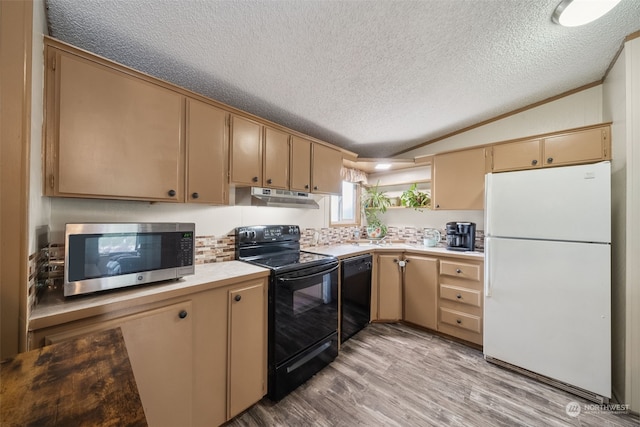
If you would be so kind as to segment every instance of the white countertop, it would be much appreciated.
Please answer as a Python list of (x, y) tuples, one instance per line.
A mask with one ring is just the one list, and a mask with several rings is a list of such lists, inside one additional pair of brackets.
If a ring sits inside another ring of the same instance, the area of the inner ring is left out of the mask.
[(430, 254), (455, 258), (470, 259), (484, 261), (484, 253), (475, 251), (471, 252), (466, 252), (452, 251), (442, 247), (427, 247), (417, 244), (395, 243), (380, 245), (365, 243), (358, 244), (344, 244), (324, 246), (312, 246), (303, 248), (302, 250), (342, 258), (368, 253), (393, 252), (408, 252), (426, 254)]
[(140, 299), (149, 300), (168, 299), (211, 289), (261, 277), (267, 277), (271, 270), (239, 261), (228, 261), (216, 263), (196, 265), (195, 274), (176, 280), (155, 283), (70, 297), (64, 297), (61, 289), (56, 291), (47, 291), (33, 311), (29, 319), (29, 329), (32, 330), (79, 319), (140, 304)]

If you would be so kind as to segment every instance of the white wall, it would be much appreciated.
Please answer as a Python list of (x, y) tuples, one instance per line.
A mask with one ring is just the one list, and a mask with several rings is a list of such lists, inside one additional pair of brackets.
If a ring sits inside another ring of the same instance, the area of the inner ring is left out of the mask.
[(602, 123), (602, 84), (579, 92), (485, 125), (400, 155), (399, 158), (408, 158), (496, 142), (590, 125)]
[(411, 209), (390, 209), (380, 216), (381, 221), (388, 226), (414, 226), (417, 228), (431, 228), (444, 229), (447, 222), (453, 221), (474, 222), (478, 231), (484, 230), (484, 211), (480, 210), (439, 210), (435, 211), (426, 209), (421, 212)]
[(197, 236), (225, 235), (238, 226), (260, 224), (296, 224), (303, 228), (315, 228), (328, 227), (329, 213), (329, 196), (317, 198), (320, 209), (279, 208), (234, 206), (204, 206), (192, 204), (157, 203), (126, 201), (96, 200), (63, 198), (51, 198), (51, 242), (63, 242), (64, 223), (85, 222), (195, 222)]
[(49, 199), (42, 196), (42, 164), (41, 153), (43, 130), (43, 98), (44, 72), (43, 35), (47, 34), (47, 29), (44, 0), (33, 0), (33, 29), (32, 52), (32, 92), (31, 109), (30, 162), (29, 218), (29, 254), (33, 253), (38, 249), (37, 242), (38, 235), (37, 230), (41, 227), (46, 227), (49, 221), (50, 209)]
[(625, 349), (626, 315), (626, 195), (627, 188), (626, 123), (626, 92), (625, 51), (622, 52), (603, 85), (603, 120), (613, 122), (611, 127), (612, 149), (612, 248), (612, 373), (613, 394), (616, 400), (624, 402), (625, 390)]
[(626, 331), (626, 366), (625, 399), (630, 404), (633, 411), (640, 412), (640, 262), (640, 196), (640, 38), (636, 38), (625, 43), (626, 89), (626, 110), (627, 122), (626, 126), (627, 160), (627, 204), (626, 233), (627, 237), (626, 248), (626, 312), (627, 316)]

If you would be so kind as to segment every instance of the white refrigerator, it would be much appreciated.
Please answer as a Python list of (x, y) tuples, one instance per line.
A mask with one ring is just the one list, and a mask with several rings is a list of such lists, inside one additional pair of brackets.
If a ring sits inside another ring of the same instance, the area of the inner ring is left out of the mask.
[(611, 196), (611, 174), (609, 161), (595, 164), (492, 174), (486, 174), (484, 342), (484, 352), (486, 359), (498, 363), (502, 362), (551, 379), (558, 385), (583, 396), (597, 400), (611, 397)]

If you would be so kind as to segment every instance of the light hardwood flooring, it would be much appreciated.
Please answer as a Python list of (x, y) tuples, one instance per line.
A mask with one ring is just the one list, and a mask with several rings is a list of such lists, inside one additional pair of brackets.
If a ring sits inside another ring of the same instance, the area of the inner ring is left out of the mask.
[[(399, 324), (371, 324), (344, 344), (338, 357), (334, 362), (278, 403), (265, 399), (231, 421), (226, 426), (512, 426), (639, 426), (640, 422), (637, 416), (594, 411), (590, 402), (537, 381), (486, 362), (480, 351), (430, 333)], [(575, 417), (567, 416), (566, 407), (571, 401), (580, 403), (581, 413)]]

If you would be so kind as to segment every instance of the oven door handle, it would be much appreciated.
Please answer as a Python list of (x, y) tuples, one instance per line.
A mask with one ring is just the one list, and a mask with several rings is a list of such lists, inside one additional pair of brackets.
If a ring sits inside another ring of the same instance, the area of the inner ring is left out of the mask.
[(295, 278), (278, 277), (277, 280), (286, 283), (313, 278), (313, 277), (320, 276), (331, 273), (335, 271), (339, 268), (339, 264), (334, 267), (328, 270), (324, 270), (319, 272), (304, 276), (294, 277)]

